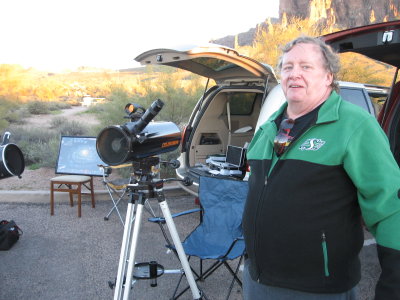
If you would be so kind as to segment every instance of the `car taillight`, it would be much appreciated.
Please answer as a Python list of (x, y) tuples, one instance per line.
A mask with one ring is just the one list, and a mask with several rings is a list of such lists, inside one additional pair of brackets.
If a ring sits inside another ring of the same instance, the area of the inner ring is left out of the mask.
[(185, 126), (182, 131), (181, 142), (181, 152), (186, 152), (187, 148), (188, 148), (187, 143), (189, 139), (193, 128), (188, 125), (189, 126)]
[(186, 152), (186, 142), (187, 138), (186, 135), (188, 127), (186, 125), (183, 129), (181, 139), (181, 152)]

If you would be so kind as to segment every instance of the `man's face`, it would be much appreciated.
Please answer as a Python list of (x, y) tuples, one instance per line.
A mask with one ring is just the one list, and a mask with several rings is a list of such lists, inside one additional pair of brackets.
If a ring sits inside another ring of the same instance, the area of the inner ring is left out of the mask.
[(324, 67), (322, 54), (318, 46), (313, 44), (300, 43), (295, 45), (290, 51), (284, 54), (282, 62), (281, 75), (281, 85), (287, 100), (289, 103), (297, 103), (304, 102), (308, 106), (318, 105), (329, 96), (331, 89), (331, 84), (334, 76), (328, 71)]

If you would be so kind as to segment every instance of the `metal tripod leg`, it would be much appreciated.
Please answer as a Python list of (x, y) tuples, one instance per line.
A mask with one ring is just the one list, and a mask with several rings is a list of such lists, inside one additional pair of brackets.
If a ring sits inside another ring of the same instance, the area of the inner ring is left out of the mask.
[[(135, 263), (135, 259), (138, 239), (140, 230), (145, 200), (143, 193), (139, 192), (139, 198), (136, 207), (136, 213), (134, 213), (133, 196), (131, 193), (131, 199), (128, 205), (120, 256), (118, 271), (114, 295), (114, 300), (128, 300), (130, 295), (131, 288)], [(157, 192), (157, 198), (179, 258), (189, 284), (194, 299), (198, 300), (201, 299), (200, 291), (197, 286), (192, 272), (178, 234), (171, 214), (163, 193), (162, 190)], [(122, 289), (123, 291), (123, 299), (122, 296)], [(133, 225), (133, 232), (132, 229), (132, 223)], [(125, 280), (125, 287), (124, 284), (124, 278)], [(129, 258), (127, 258), (129, 252)]]
[(130, 294), (133, 275), (137, 247), (137, 243), (139, 235), (140, 230), (144, 204), (143, 194), (139, 194), (139, 201), (136, 208), (136, 212), (133, 231), (129, 253), (126, 280), (124, 291), (123, 299), (128, 300)]
[(170, 211), (162, 190), (157, 192), (157, 198), (160, 206), (168, 228), (180, 261), (185, 274), (193, 296), (193, 299), (201, 299), (201, 296), (189, 264), (180, 239), (174, 222)]
[[(123, 299), (128, 300), (133, 276), (133, 271), (136, 251), (136, 247), (140, 229), (140, 225), (142, 217), (144, 203), (143, 195), (139, 193), (139, 201), (136, 207), (136, 213), (135, 215), (133, 200), (128, 204), (123, 237), (121, 248), (117, 277), (114, 294), (114, 300), (120, 300), (124, 289)], [(132, 229), (132, 225), (134, 221), (133, 232)], [(125, 288), (123, 289), (124, 282), (125, 280)], [(127, 258), (129, 253), (129, 260)], [(133, 197), (131, 194), (131, 198)]]

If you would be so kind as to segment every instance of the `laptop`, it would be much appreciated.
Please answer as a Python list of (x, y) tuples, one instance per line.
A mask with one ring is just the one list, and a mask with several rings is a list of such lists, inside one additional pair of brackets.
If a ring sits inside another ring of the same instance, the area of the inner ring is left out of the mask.
[(221, 161), (221, 157), (210, 157), (206, 162), (214, 166), (225, 169), (237, 169), (241, 168), (244, 164), (245, 159), (245, 155), (246, 149), (241, 147), (230, 145), (228, 145), (225, 159)]
[(245, 157), (245, 149), (241, 147), (230, 145), (228, 145), (227, 150), (226, 157), (226, 161), (225, 161), (228, 166), (229, 167), (240, 168), (243, 166)]

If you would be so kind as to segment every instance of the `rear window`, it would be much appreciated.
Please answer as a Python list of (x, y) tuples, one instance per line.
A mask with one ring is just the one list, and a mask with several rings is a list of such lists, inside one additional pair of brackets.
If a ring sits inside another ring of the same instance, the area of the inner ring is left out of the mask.
[(221, 71), (231, 67), (234, 67), (235, 65), (231, 63), (224, 60), (214, 58), (200, 57), (199, 58), (195, 58), (191, 60), (202, 65), (215, 71)]
[(343, 99), (360, 107), (366, 110), (367, 112), (372, 113), (370, 110), (370, 107), (368, 103), (368, 99), (366, 95), (363, 90), (354, 88), (345, 88), (341, 87), (340, 90), (340, 95), (341, 95)]
[(234, 93), (228, 94), (228, 100), (230, 104), (230, 111), (231, 115), (249, 115), (252, 113), (257, 94), (257, 93), (250, 92), (248, 93)]

